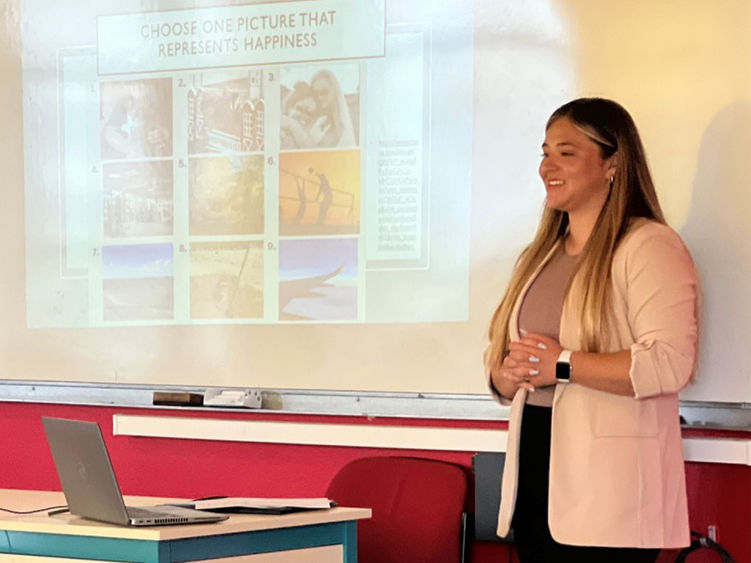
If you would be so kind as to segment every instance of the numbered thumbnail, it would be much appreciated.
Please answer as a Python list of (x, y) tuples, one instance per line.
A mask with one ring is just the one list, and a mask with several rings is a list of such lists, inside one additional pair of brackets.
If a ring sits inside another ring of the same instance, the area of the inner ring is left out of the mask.
[(284, 68), (280, 73), (281, 91), (280, 146), (282, 150), (332, 148), (350, 148), (359, 146), (359, 127), (360, 85), (359, 64), (343, 64), (323, 67), (318, 66), (292, 67)]
[(341, 239), (316, 239), (282, 240), (279, 247), (279, 319), (290, 321), (356, 320), (358, 308), (358, 242), (356, 238), (345, 238)]
[(192, 84), (187, 93), (187, 104), (188, 112), (187, 127), (189, 152), (193, 154), (202, 153), (227, 153), (264, 151), (264, 130), (265, 108), (262, 91), (261, 69), (237, 70), (203, 72), (192, 77)]
[(173, 154), (172, 143), (172, 80), (168, 78), (159, 79), (111, 82), (101, 82), (100, 87), (101, 158), (105, 160), (110, 159), (132, 159), (146, 157), (167, 157)]
[(173, 231), (173, 161), (141, 161), (137, 162), (111, 163), (103, 165), (103, 202), (104, 236), (108, 238), (171, 235)]
[(189, 231), (191, 236), (261, 234), (264, 228), (264, 192), (263, 155), (251, 155), (249, 156), (232, 156), (191, 158), (189, 164), (190, 220)]
[(190, 316), (194, 319), (242, 318), (262, 318), (264, 313), (264, 297), (263, 288), (264, 278), (263, 245), (261, 241), (248, 242), (218, 242), (192, 243), (190, 249)]
[(357, 234), (360, 230), (360, 153), (357, 149), (347, 151), (323, 151), (284, 153), (280, 155), (279, 190), (280, 236), (308, 235)]
[(169, 244), (142, 244), (138, 245), (121, 245), (103, 246), (102, 251), (103, 291), (103, 316), (105, 321), (160, 320), (174, 318), (173, 262), (173, 246)]

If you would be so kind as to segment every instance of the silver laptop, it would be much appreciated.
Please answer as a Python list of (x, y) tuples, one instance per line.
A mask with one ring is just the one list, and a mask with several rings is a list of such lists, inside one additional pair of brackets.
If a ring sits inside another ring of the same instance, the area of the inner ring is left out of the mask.
[(126, 507), (112, 467), (108, 452), (99, 427), (97, 423), (46, 417), (41, 418), (70, 513), (85, 518), (122, 525), (143, 526), (216, 522), (227, 519), (227, 515), (168, 505), (141, 507)]

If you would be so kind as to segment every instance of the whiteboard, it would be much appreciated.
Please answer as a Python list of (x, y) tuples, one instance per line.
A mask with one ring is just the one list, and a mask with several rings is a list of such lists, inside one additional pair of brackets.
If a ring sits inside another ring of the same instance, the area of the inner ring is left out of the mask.
[[(702, 2), (631, 2), (625, 7), (593, 1), (457, 2), (445, 9), (430, 1), (364, 2), (351, 14), (342, 2), (247, 3), (193, 2), (98, 2), (74, 11), (68, 2), (5, 2), (1, 58), (3, 71), (1, 156), (5, 182), (2, 293), (2, 379), (120, 384), (189, 385), (434, 393), (486, 393), (481, 359), (488, 323), (516, 257), (535, 232), (544, 194), (536, 172), (545, 119), (559, 104), (579, 95), (611, 96), (629, 109), (640, 128), (668, 223), (681, 232), (695, 257), (704, 286), (701, 364), (696, 383), (682, 394), (686, 400), (744, 402), (751, 398), (748, 305), (744, 282), (751, 264), (747, 241), (749, 197), (744, 163), (749, 150), (749, 8), (742, 2), (726, 3), (722, 12)], [(334, 74), (350, 111), (350, 140), (339, 146), (293, 146), (279, 122), (297, 81), (312, 87), (321, 69)], [(170, 122), (152, 115), (168, 132), (149, 153), (113, 157), (105, 152), (107, 127), (123, 130), (139, 121), (117, 105), (129, 96), (148, 106), (161, 95), (170, 99)], [(253, 57), (214, 52), (211, 69), (196, 53), (251, 36), (236, 29), (239, 19), (295, 13), (297, 29), (252, 37), (295, 36), (293, 49), (254, 47)], [(236, 111), (236, 118), (263, 115), (263, 135), (245, 135), (204, 111), (213, 136), (201, 146), (187, 118), (199, 94)], [(217, 228), (214, 215), (231, 216), (240, 178), (246, 178), (239, 221)], [(189, 37), (202, 45), (183, 47), (190, 23), (210, 19), (212, 36)], [(145, 169), (159, 179), (157, 195), (141, 196), (131, 186), (144, 181)], [(155, 63), (146, 55), (161, 48), (168, 62)], [(295, 34), (317, 33), (315, 49)], [(218, 31), (218, 22), (231, 20), (235, 29)], [(127, 192), (128, 212), (115, 205)], [(417, 190), (390, 191), (413, 182)], [(327, 196), (321, 170), (333, 188)], [(124, 33), (125, 56), (116, 36)], [(212, 207), (217, 196), (230, 203)], [(257, 300), (250, 288), (263, 288)]]

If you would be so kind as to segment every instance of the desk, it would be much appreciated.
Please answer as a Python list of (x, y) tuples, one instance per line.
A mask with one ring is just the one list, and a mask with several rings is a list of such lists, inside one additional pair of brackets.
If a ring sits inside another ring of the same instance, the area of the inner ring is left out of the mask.
[[(310, 511), (281, 515), (233, 515), (226, 521), (215, 523), (136, 528), (106, 524), (88, 520), (67, 513), (49, 517), (46, 513), (34, 515), (17, 515), (0, 512), (0, 554), (11, 554), (22, 557), (0, 556), (0, 562), (40, 560), (22, 556), (36, 556), (153, 563), (206, 560), (256, 563), (321, 562), (356, 563), (356, 520), (371, 517), (370, 509), (338, 507), (330, 510)], [(66, 504), (62, 492), (28, 491), (0, 489), (0, 507), (18, 510), (26, 510)], [(175, 501), (180, 499), (157, 499), (146, 497), (126, 497), (126, 503), (133, 506)]]

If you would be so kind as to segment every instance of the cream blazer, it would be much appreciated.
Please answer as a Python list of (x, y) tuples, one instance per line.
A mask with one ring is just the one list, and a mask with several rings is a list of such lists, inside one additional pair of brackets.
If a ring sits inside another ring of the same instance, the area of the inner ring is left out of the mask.
[[(637, 219), (615, 252), (612, 267), (614, 330), (609, 351), (631, 349), (630, 376), (636, 397), (619, 396), (571, 383), (556, 386), (552, 411), (552, 424), (548, 521), (553, 538), (563, 544), (653, 548), (675, 548), (689, 545), (690, 539), (677, 393), (689, 382), (695, 367), (698, 339), (699, 282), (691, 256), (675, 231), (657, 222)], [(520, 388), (511, 403), (507, 448), (497, 535), (503, 537), (509, 533), (516, 499), (521, 418), (527, 392)], [(567, 299), (563, 309), (559, 338), (562, 347), (576, 351), (579, 347), (577, 307)], [(515, 341), (519, 338), (517, 323), (521, 297), (511, 315), (510, 334)], [(523, 296), (543, 265), (541, 265), (522, 291)]]

